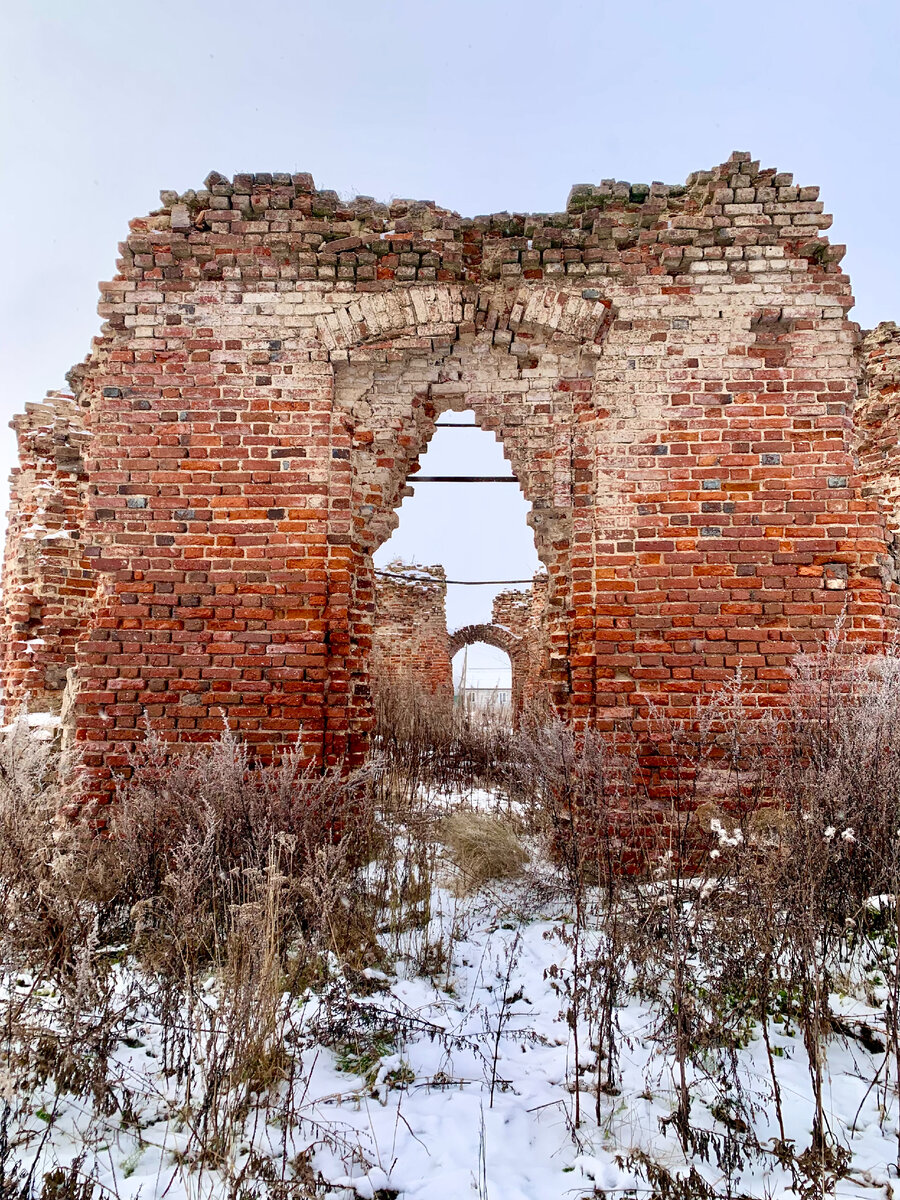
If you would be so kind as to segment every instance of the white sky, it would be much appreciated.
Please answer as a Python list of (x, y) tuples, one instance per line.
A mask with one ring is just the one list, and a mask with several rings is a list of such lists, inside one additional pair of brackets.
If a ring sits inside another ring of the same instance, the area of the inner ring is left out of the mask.
[[(0, 11), (0, 212), (4, 236), (0, 323), (0, 407), (4, 420), (63, 381), (66, 370), (85, 355), (97, 327), (97, 281), (111, 278), (128, 219), (157, 207), (159, 189), (198, 187), (210, 171), (311, 171), (318, 185), (342, 192), (433, 199), (466, 215), (503, 210), (554, 211), (563, 208), (570, 184), (614, 177), (632, 182), (682, 182), (690, 171), (718, 165), (736, 148), (821, 189), (827, 211), (836, 216), (830, 238), (850, 245), (846, 263), (859, 301), (854, 317), (865, 327), (900, 316), (900, 239), (897, 235), (900, 6), (895, 0), (648, 0), (630, 4), (600, 0), (503, 0), (318, 0), (271, 0), (260, 6), (230, 0), (25, 0)], [(445, 541), (416, 546), (412, 557), (451, 564), (483, 538), (485, 503), (479, 520)], [(421, 485), (415, 502), (433, 506), (420, 528), (431, 533), (446, 516), (448, 500), (440, 485)], [(15, 458), (12, 433), (0, 438), (0, 470), (4, 477)], [(506, 526), (491, 542), (490, 562), (507, 562)], [(534, 547), (520, 539), (521, 565), (510, 574), (530, 574)]]

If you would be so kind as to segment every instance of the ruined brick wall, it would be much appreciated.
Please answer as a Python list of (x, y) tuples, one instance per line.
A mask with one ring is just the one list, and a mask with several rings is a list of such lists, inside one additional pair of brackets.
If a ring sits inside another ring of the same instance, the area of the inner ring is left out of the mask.
[(535, 576), (533, 584), (527, 590), (510, 590), (502, 592), (494, 599), (492, 611), (493, 623), (510, 631), (518, 640), (516, 651), (511, 655), (512, 671), (512, 700), (514, 712), (519, 714), (529, 707), (542, 704), (547, 700), (545, 685), (548, 669), (549, 647), (546, 619), (547, 611), (547, 577), (540, 573)]
[[(373, 551), (385, 540), (439, 415), (472, 408), (480, 425), (498, 435), (529, 503), (537, 551), (548, 574), (546, 679), (556, 706), (567, 718), (603, 727), (643, 719), (651, 702), (677, 716), (741, 667), (750, 698), (760, 709), (783, 701), (792, 655), (813, 647), (843, 611), (853, 636), (876, 647), (897, 622), (885, 510), (855, 470), (853, 416), (859, 371), (857, 328), (846, 316), (853, 298), (816, 191), (740, 155), (677, 186), (604, 183), (574, 188), (563, 213), (462, 218), (431, 203), (343, 201), (302, 175), (211, 176), (202, 192), (163, 193), (161, 210), (132, 224), (114, 281), (101, 286), (103, 331), (73, 382), (93, 433), (87, 458), (86, 554), (98, 576), (97, 600), (78, 638), (77, 736), (98, 789), (137, 736), (142, 713), (168, 739), (187, 741), (215, 736), (223, 719), (264, 755), (292, 742), (299, 728), (309, 757), (327, 761), (364, 754), (371, 717), (368, 672), (374, 613)], [(8, 670), (9, 696), (21, 694)]]
[(895, 582), (900, 572), (900, 328), (893, 322), (885, 322), (865, 335), (861, 347), (862, 379), (855, 415), (856, 441), (863, 496), (871, 498), (880, 504), (887, 524), (889, 554), (882, 570)]
[(386, 681), (404, 683), (425, 694), (446, 700), (449, 707), (453, 696), (452, 670), (448, 647), (445, 574), (442, 567), (392, 562), (385, 569), (391, 576), (380, 573), (376, 576), (375, 599), (375, 616), (370, 671), (373, 690)]
[(84, 553), (86, 482), (84, 459), (88, 436), (84, 428), (84, 414), (70, 393), (50, 392), (42, 402), (27, 404), (26, 411), (11, 422), (18, 441), (19, 464), (10, 476), (10, 500), (3, 567), (2, 646), (0, 665), (4, 718), (10, 719), (22, 711), (60, 711), (67, 669), (75, 663), (75, 643), (84, 625), (95, 588), (94, 574)]

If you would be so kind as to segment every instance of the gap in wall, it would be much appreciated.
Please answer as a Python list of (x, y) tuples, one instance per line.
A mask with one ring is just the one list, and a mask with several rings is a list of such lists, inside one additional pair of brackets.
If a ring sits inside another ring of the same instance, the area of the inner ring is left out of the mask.
[[(425, 565), (442, 564), (449, 579), (530, 579), (541, 566), (527, 519), (531, 507), (518, 486), (505, 483), (415, 483), (415, 474), (409, 480), (416, 492), (401, 504), (399, 526), (374, 555), (375, 567), (383, 567), (396, 558)], [(494, 435), (482, 429), (437, 428), (420, 460), (420, 475), (512, 476), (512, 469)], [(507, 587), (447, 587), (447, 621), (450, 632), (464, 625), (490, 623), (493, 598)], [(509, 686), (509, 661), (503, 652), (480, 642), (469, 647), (468, 668), (489, 677), (500, 668), (504, 686)], [(474, 411), (444, 412), (438, 423), (475, 424)], [(457, 656), (454, 666), (455, 674), (462, 656)]]
[(452, 659), (454, 690), (459, 691), (464, 670), (467, 688), (488, 691), (499, 689), (509, 689), (511, 685), (511, 660), (506, 652), (482, 642), (475, 642), (466, 647), (461, 648)]

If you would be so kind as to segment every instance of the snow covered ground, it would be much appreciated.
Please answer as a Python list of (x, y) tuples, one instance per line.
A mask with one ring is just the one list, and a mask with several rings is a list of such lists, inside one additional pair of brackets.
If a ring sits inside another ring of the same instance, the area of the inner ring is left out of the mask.
[[(197, 1051), (189, 1075), (169, 1074), (153, 1003), (139, 1000), (132, 968), (115, 966), (116, 991), (124, 1008), (110, 1071), (126, 1104), (106, 1112), (47, 1083), (23, 1099), (6, 1075), (0, 1093), (11, 1106), (9, 1128), (21, 1170), (40, 1160), (35, 1178), (82, 1155), (81, 1172), (92, 1174), (100, 1190), (123, 1198), (278, 1195), (275, 1180), (294, 1180), (291, 1195), (442, 1200), (471, 1196), (496, 1200), (569, 1200), (586, 1196), (663, 1194), (640, 1168), (640, 1152), (673, 1176), (687, 1176), (690, 1164), (718, 1195), (780, 1196), (794, 1194), (790, 1170), (779, 1164), (769, 1062), (757, 1027), (735, 1058), (757, 1148), (751, 1149), (745, 1123), (731, 1118), (713, 1069), (691, 1072), (692, 1125), (711, 1134), (706, 1151), (686, 1160), (670, 1118), (676, 1103), (673, 1063), (653, 1005), (626, 994), (618, 1006), (619, 1094), (603, 1095), (596, 1114), (596, 1058), (586, 1023), (581, 1031), (582, 1063), (575, 1063), (573, 1032), (560, 979), (570, 967), (571, 919), (549, 866), (534, 864), (524, 877), (465, 896), (446, 886), (435, 886), (429, 922), (394, 939), (391, 972), (369, 969), (354, 989), (337, 970), (326, 990), (284, 1003), (283, 1042), (289, 1066), (274, 1092), (252, 1098), (249, 1108), (221, 1138), (217, 1167), (196, 1169), (196, 1133), (203, 1104), (204, 1055)], [(898, 1127), (897, 1090), (886, 1078), (885, 1054), (873, 1053), (852, 1036), (831, 1036), (827, 1056), (827, 1116), (832, 1136), (853, 1158), (832, 1194), (843, 1197), (895, 1194)], [(799, 1153), (809, 1144), (813, 1110), (805, 1047), (788, 1020), (770, 1024), (787, 1137)], [(883, 1020), (876, 976), (831, 998), (834, 1011), (877, 1032)], [(56, 997), (42, 982), (19, 974), (6, 998), (13, 1003), (36, 991), (51, 1022)], [(202, 1005), (188, 1017), (197, 1031), (217, 1014), (218, 987), (211, 978)], [(575, 1128), (575, 1073), (581, 1092), (581, 1124)]]

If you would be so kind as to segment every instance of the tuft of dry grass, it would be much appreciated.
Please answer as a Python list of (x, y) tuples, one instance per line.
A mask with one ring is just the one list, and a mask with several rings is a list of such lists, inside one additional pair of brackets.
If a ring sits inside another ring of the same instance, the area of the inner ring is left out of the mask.
[(528, 862), (529, 856), (513, 820), (509, 817), (461, 809), (445, 819), (438, 830), (441, 841), (448, 847), (461, 878), (462, 890), (473, 891), (492, 881), (511, 878), (519, 874)]

